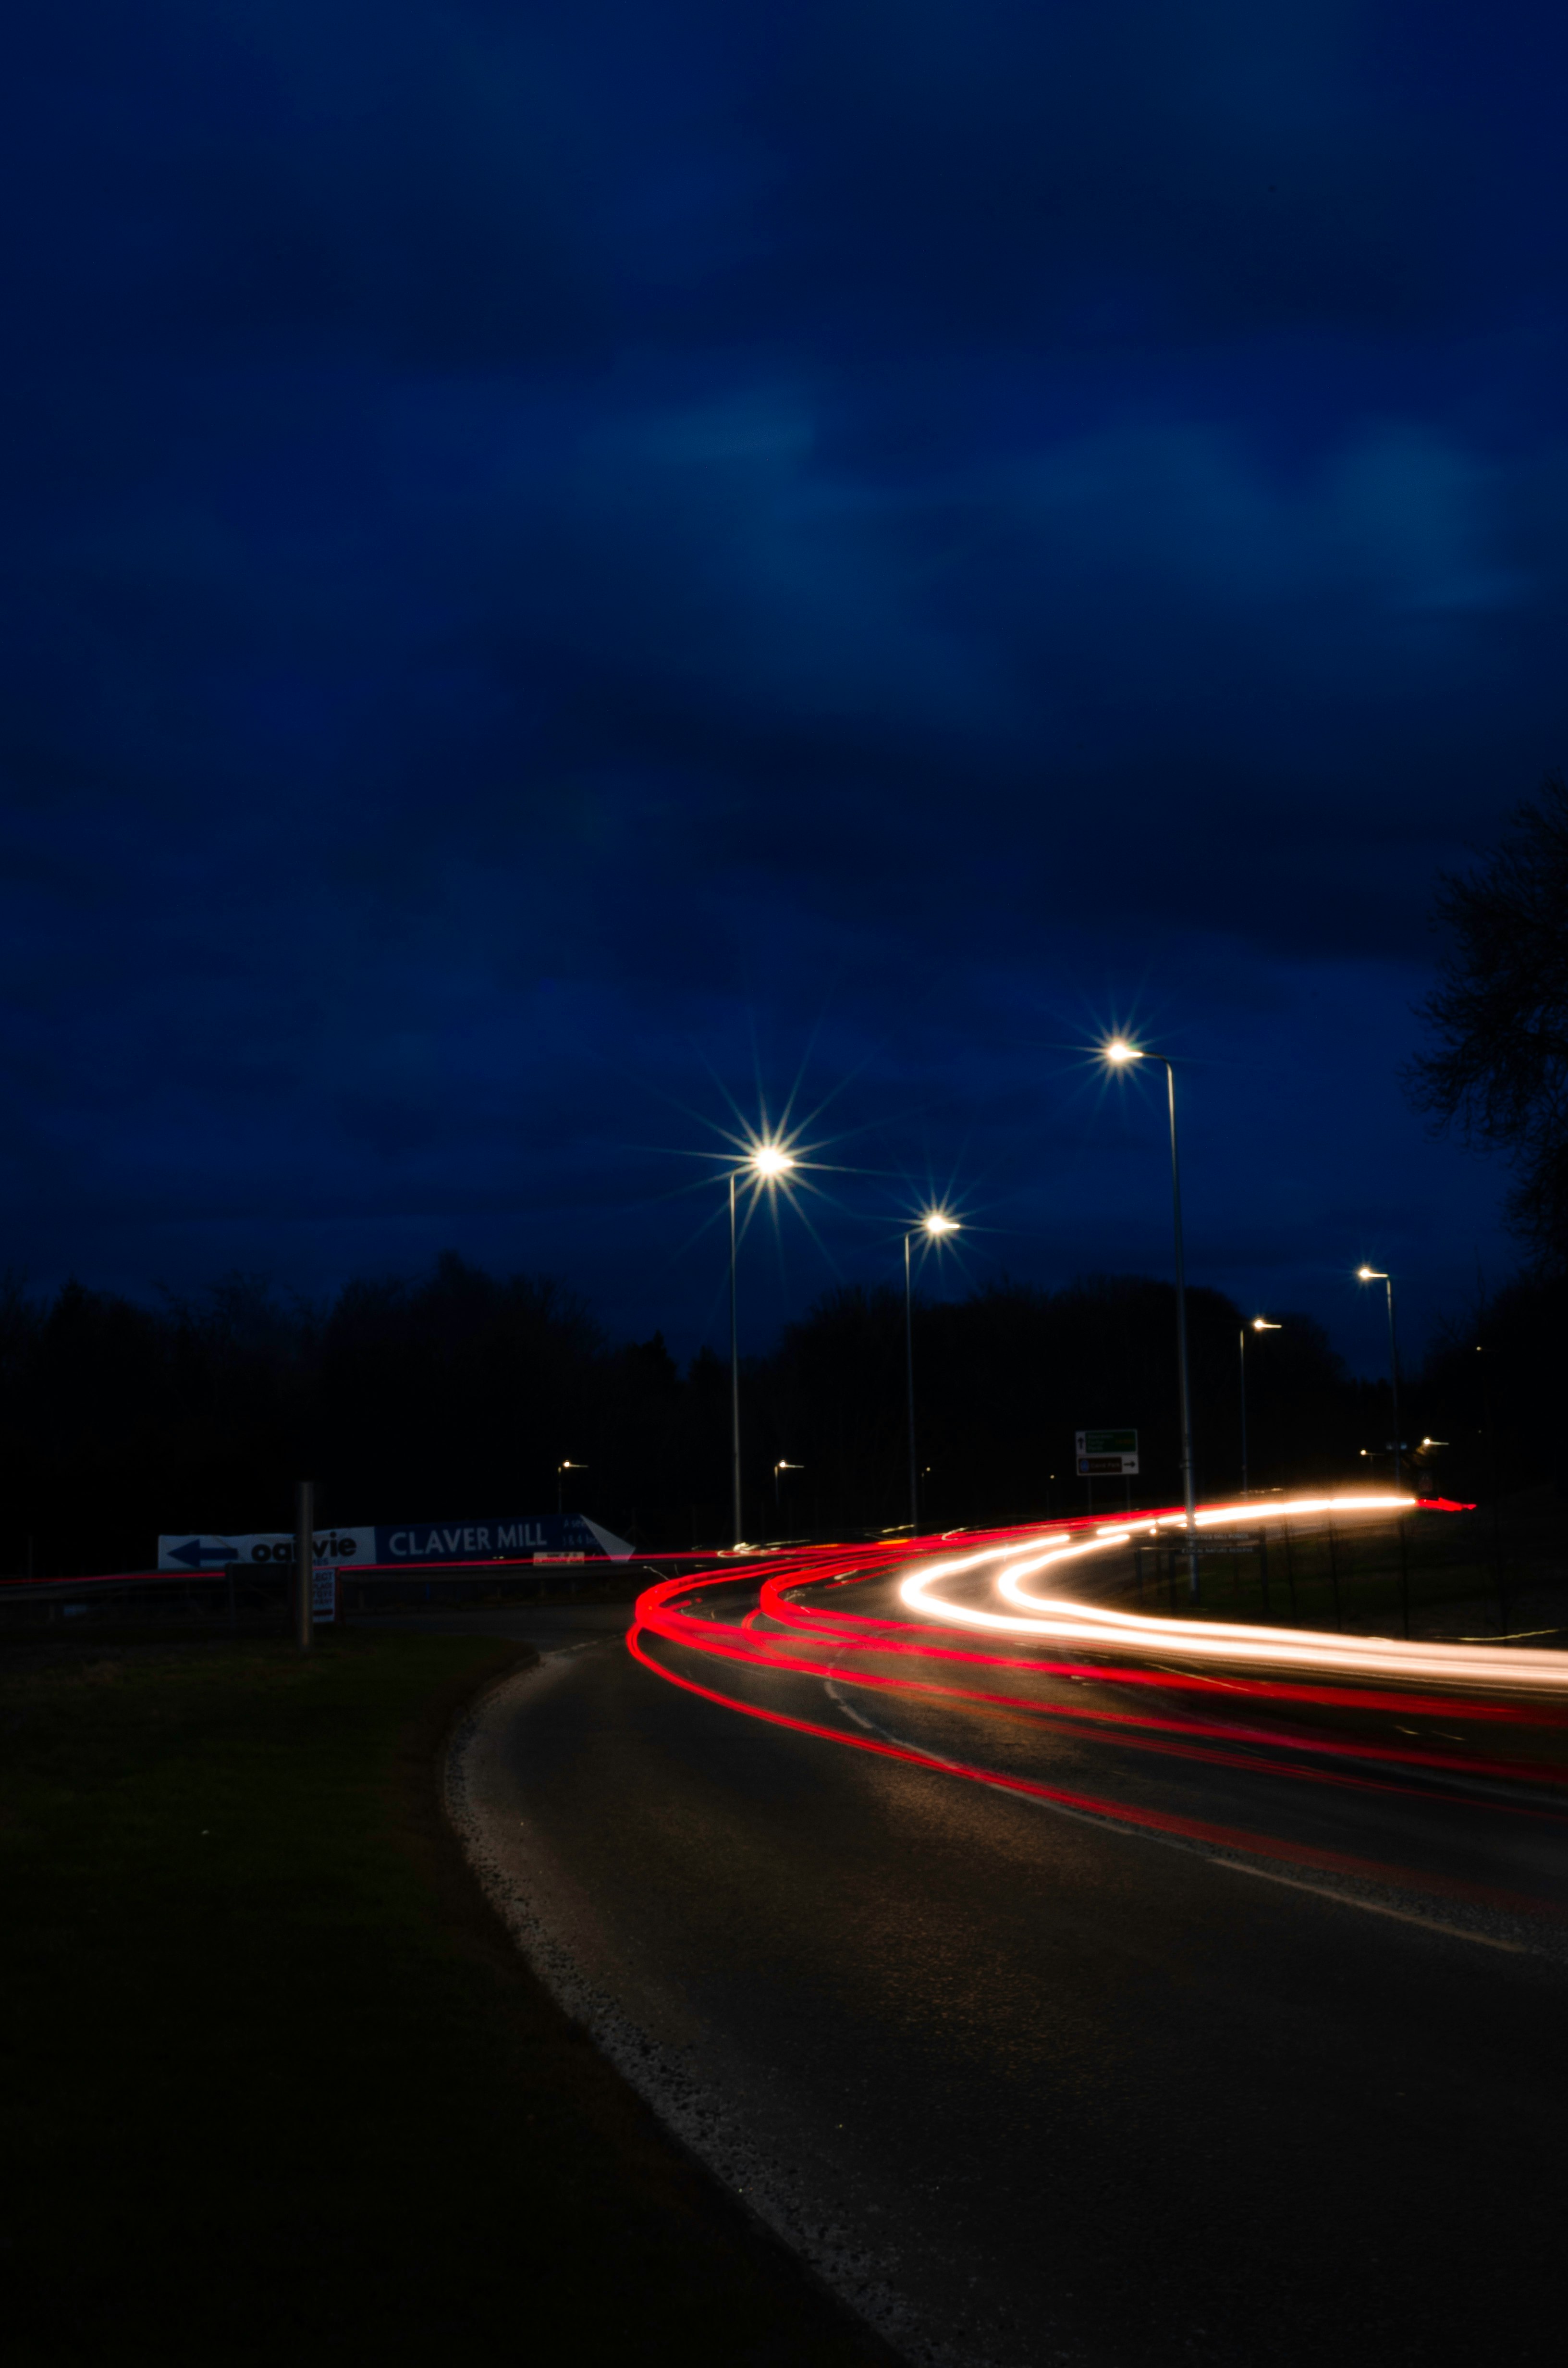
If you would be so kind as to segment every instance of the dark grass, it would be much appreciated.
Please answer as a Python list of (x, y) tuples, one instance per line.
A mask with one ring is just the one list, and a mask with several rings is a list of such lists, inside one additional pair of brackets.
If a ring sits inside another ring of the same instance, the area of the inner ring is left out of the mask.
[(456, 1706), (519, 1655), (489, 1640), (348, 1632), (305, 1658), (270, 1641), (137, 1647), (14, 1668), (0, 1678), (4, 2008), (0, 2020), (0, 2288), (7, 2355), (14, 2362), (248, 2362), (823, 2363), (824, 2368), (888, 2357), (677, 2150), (522, 1968), (480, 1896), (437, 1808), (433, 1759)]
[[(1513, 1629), (1519, 1615), (1536, 1621), (1542, 1602), (1555, 1618), (1565, 1584), (1560, 1538), (1521, 1536), (1496, 1548), (1491, 1532), (1437, 1514), (1412, 1516), (1404, 1525), (1403, 1552), (1395, 1524), (1369, 1530), (1346, 1524), (1332, 1539), (1321, 1524), (1272, 1526), (1266, 1563), (1258, 1554), (1199, 1556), (1200, 1601), (1190, 1612), (1178, 1543), (1174, 1576), (1163, 1553), (1157, 1575), (1152, 1557), (1146, 1563), (1142, 1595), (1142, 1608), (1209, 1619), (1399, 1635), (1408, 1615), (1413, 1634), (1449, 1634), (1449, 1614), (1462, 1611), (1482, 1636)], [(1141, 1600), (1133, 1582), (1128, 1599)]]

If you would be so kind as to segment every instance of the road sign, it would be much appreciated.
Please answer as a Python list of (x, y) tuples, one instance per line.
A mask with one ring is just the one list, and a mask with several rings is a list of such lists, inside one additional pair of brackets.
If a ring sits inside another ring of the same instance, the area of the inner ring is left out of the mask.
[(631, 1559), (634, 1546), (583, 1515), (569, 1513), (500, 1520), (415, 1524), (374, 1531), (378, 1564), (482, 1562), (504, 1559)]
[[(574, 1513), (489, 1520), (317, 1529), (312, 1555), (318, 1565), (392, 1566), (549, 1558), (628, 1560), (635, 1551), (631, 1543), (583, 1516)], [(292, 1532), (214, 1534), (185, 1532), (159, 1536), (158, 1569), (196, 1573), (234, 1563), (292, 1565), (296, 1543)]]
[(317, 1562), (312, 1564), (312, 1624), (334, 1623), (338, 1620), (338, 1566), (335, 1564), (324, 1564)]
[(1081, 1429), (1074, 1435), (1077, 1475), (1086, 1477), (1131, 1475), (1140, 1473), (1138, 1434), (1135, 1429)]

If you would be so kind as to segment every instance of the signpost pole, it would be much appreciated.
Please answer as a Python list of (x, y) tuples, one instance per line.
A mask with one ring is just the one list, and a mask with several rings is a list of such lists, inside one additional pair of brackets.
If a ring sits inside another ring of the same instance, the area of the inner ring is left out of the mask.
[(312, 1645), (313, 1578), (314, 1553), (313, 1484), (307, 1479), (297, 1483), (295, 1556), (296, 1588), (295, 1608), (297, 1623), (296, 1641), (301, 1651), (310, 1652)]

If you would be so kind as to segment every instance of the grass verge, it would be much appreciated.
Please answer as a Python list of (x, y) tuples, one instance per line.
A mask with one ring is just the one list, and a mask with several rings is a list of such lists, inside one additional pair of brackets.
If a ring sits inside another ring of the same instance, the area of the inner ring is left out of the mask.
[(682, 2155), (525, 1971), (472, 1882), (436, 1804), (434, 1754), (459, 1703), (519, 1656), (493, 1640), (346, 1633), (307, 1658), (264, 1641), (84, 1656), (0, 1673), (0, 1877), (5, 1901), (0, 2077), (7, 2134), (0, 2171), (0, 2273), (9, 2359), (17, 2363), (142, 2362), (619, 2362), (847, 2368), (889, 2358)]

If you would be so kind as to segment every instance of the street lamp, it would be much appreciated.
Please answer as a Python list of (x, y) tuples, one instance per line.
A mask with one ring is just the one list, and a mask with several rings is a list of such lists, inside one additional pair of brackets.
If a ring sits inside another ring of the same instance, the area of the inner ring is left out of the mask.
[(563, 1512), (563, 1474), (570, 1471), (582, 1471), (590, 1468), (585, 1464), (574, 1463), (568, 1459), (557, 1464), (558, 1499), (558, 1517)]
[(734, 1545), (744, 1543), (743, 1517), (738, 1351), (736, 1181), (739, 1177), (752, 1175), (761, 1183), (772, 1184), (797, 1165), (794, 1156), (778, 1142), (763, 1142), (753, 1148), (741, 1167), (729, 1172), (730, 1303), (731, 1323), (733, 1514)]
[(918, 1532), (918, 1471), (916, 1452), (913, 1349), (913, 1313), (911, 1245), (916, 1235), (924, 1235), (927, 1240), (937, 1240), (960, 1229), (960, 1222), (941, 1210), (931, 1210), (923, 1215), (916, 1225), (903, 1234), (906, 1328), (906, 1385), (912, 1533)]
[(1357, 1271), (1358, 1279), (1364, 1282), (1381, 1279), (1385, 1281), (1389, 1335), (1392, 1421), (1393, 1479), (1396, 1489), (1402, 1486), (1402, 1446), (1400, 1435), (1399, 1379), (1393, 1286), (1392, 1276), (1363, 1264)]
[(806, 1467), (782, 1459), (775, 1463), (773, 1469), (776, 1490), (776, 1515), (781, 1528), (781, 1515), (782, 1501), (781, 1493), (782, 1476), (785, 1473), (801, 1471)]
[[(1239, 1334), (1241, 1416), (1241, 1463), (1242, 1467), (1241, 1494), (1244, 1499), (1248, 1494), (1247, 1409), (1245, 1353), (1247, 1326), (1243, 1326)], [(1253, 1319), (1250, 1328), (1256, 1333), (1283, 1328), (1280, 1325), (1257, 1316)]]
[(1195, 1489), (1191, 1436), (1190, 1405), (1185, 1292), (1185, 1270), (1174, 1068), (1166, 1056), (1148, 1053), (1118, 1036), (1102, 1046), (1103, 1058), (1117, 1067), (1149, 1058), (1161, 1063), (1166, 1073), (1171, 1151), (1182, 1464), (1187, 1526), (1189, 1598), (1196, 1602), (1199, 1594), (1195, 1525)]

